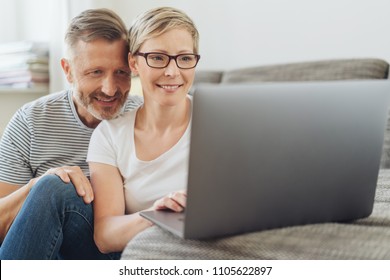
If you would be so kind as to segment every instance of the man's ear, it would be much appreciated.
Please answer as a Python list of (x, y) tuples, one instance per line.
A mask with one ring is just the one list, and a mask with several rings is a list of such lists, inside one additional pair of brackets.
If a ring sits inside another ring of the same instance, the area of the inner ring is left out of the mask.
[(61, 66), (63, 70), (68, 82), (71, 84), (73, 83), (73, 77), (72, 72), (71, 65), (68, 59), (62, 58), (61, 61)]
[(136, 56), (132, 55), (129, 51), (128, 58), (128, 63), (131, 71), (133, 75), (138, 75), (137, 65), (136, 60)]

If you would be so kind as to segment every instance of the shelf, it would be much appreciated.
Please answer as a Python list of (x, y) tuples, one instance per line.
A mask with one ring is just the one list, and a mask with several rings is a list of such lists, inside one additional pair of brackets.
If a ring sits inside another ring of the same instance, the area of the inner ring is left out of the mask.
[(49, 93), (49, 90), (44, 88), (40, 89), (35, 89), (13, 88), (1, 88), (0, 86), (0, 95), (11, 94), (38, 94), (45, 95)]

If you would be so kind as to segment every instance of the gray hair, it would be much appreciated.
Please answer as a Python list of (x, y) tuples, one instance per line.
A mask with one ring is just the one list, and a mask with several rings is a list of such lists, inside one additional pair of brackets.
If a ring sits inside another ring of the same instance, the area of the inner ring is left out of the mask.
[(135, 19), (129, 31), (129, 47), (132, 54), (136, 53), (144, 42), (149, 39), (160, 35), (175, 28), (182, 28), (188, 31), (192, 36), (194, 44), (194, 52), (198, 54), (199, 48), (199, 33), (193, 21), (183, 11), (169, 7), (161, 7), (152, 9), (141, 14)]
[(128, 36), (126, 26), (120, 17), (116, 13), (111, 10), (102, 8), (104, 9), (89, 9), (84, 11), (74, 18), (72, 20), (68, 28), (65, 36), (65, 40), (68, 50), (72, 50), (79, 41), (89, 42), (98, 39), (104, 39), (108, 41), (114, 41), (122, 39), (128, 44)]

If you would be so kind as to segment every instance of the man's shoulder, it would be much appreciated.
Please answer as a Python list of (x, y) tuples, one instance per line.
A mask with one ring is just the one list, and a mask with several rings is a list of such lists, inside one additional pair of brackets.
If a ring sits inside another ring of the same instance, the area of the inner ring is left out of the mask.
[(129, 95), (125, 104), (124, 111), (126, 112), (139, 107), (142, 103), (143, 105), (143, 98), (139, 96), (133, 95)]
[(103, 120), (99, 125), (97, 129), (101, 131), (104, 131), (104, 134), (108, 134), (112, 136), (119, 136), (116, 134), (120, 134), (129, 129), (134, 125), (135, 116), (139, 106), (135, 107), (121, 113), (120, 115), (115, 118), (108, 120)]
[(124, 127), (126, 127), (132, 123), (134, 122), (131, 120), (135, 118), (135, 115), (138, 109), (138, 107), (127, 110), (115, 118), (108, 120), (104, 120), (101, 122), (102, 126), (105, 126), (110, 127), (114, 129), (120, 129)]
[(68, 90), (58, 92), (49, 94), (39, 98), (26, 104), (22, 106), (20, 110), (25, 112), (29, 112), (37, 110), (37, 109), (42, 110), (42, 108), (61, 106), (68, 106), (69, 103)]

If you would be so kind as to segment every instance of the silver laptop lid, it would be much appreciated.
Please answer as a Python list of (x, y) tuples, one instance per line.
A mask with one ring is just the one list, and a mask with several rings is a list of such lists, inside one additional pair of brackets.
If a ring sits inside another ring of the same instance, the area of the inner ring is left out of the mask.
[(372, 210), (386, 124), (390, 83), (382, 81), (342, 81), (336, 82), (263, 84), (205, 85), (197, 87), (194, 93), (187, 203), (184, 238), (204, 238), (293, 225), (323, 222), (344, 221), (368, 216)]

